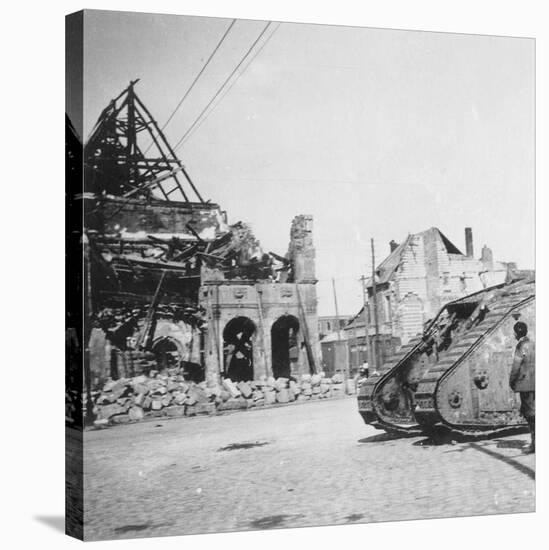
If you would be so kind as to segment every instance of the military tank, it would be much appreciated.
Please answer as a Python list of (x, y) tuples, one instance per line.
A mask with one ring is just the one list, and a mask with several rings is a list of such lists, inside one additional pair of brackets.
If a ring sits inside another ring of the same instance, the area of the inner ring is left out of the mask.
[(519, 398), (509, 389), (508, 382), (515, 343), (513, 325), (519, 319), (527, 323), (530, 335), (535, 339), (535, 279), (531, 276), (514, 282), (491, 287), (446, 304), (428, 324), (422, 334), (408, 342), (373, 375), (361, 381), (358, 394), (359, 412), (366, 423), (390, 432), (409, 433), (427, 433), (443, 428), (462, 433), (497, 431), (526, 424), (519, 412)]

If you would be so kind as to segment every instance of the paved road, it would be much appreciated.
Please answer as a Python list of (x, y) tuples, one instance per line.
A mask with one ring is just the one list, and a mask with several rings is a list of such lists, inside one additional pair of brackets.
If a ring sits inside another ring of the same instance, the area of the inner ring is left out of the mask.
[(497, 439), (434, 445), (423, 437), (393, 439), (363, 423), (357, 412), (354, 398), (344, 398), (219, 416), (153, 421), (85, 433), (85, 536), (87, 540), (218, 532), (264, 528), (287, 527), (533, 511), (535, 506), (534, 457), (521, 455), (520, 446), (529, 438), (525, 433)]

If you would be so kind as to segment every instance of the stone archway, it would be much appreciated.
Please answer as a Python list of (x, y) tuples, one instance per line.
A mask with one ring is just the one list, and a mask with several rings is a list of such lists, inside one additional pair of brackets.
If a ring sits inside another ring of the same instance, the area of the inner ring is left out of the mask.
[(230, 320), (225, 327), (223, 331), (223, 348), (224, 370), (225, 377), (229, 378), (234, 381), (248, 381), (253, 380), (254, 376), (253, 345), (253, 338), (256, 332), (256, 327), (252, 320), (247, 317), (240, 316)]
[(299, 356), (298, 337), (300, 326), (298, 319), (292, 315), (286, 314), (277, 319), (273, 324), (271, 328), (272, 369), (274, 378), (280, 377), (289, 378), (292, 372), (297, 370), (296, 365)]

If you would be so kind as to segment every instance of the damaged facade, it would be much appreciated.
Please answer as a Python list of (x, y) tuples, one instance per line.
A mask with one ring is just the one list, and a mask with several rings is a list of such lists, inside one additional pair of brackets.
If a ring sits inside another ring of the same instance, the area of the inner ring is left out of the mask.
[[(135, 92), (132, 84), (102, 112), (84, 151), (84, 191), (71, 197), (73, 207), (84, 211), (84, 235), (73, 235), (84, 249), (84, 272), (80, 283), (88, 305), (87, 314), (92, 326), (90, 335), (81, 335), (89, 344), (88, 387), (98, 388), (108, 379), (126, 378), (168, 369), (180, 369), (186, 380), (214, 385), (229, 377), (234, 381), (254, 380), (261, 377), (288, 378), (321, 371), (318, 329), (314, 248), (312, 238), (312, 217), (303, 215), (295, 217), (290, 230), (289, 248), (285, 256), (264, 251), (246, 223), (229, 224), (226, 214), (219, 205), (204, 200), (162, 133)], [(150, 153), (143, 149), (142, 132), (151, 143)]]
[[(364, 325), (367, 325), (369, 364), (379, 365), (398, 348), (423, 331), (425, 323), (434, 317), (444, 304), (489, 287), (505, 282), (511, 269), (515, 268), (514, 264), (495, 262), (491, 251), (487, 246), (483, 247), (480, 259), (474, 258), (471, 228), (466, 228), (465, 235), (467, 253), (463, 254), (438, 228), (434, 227), (416, 234), (411, 234), (400, 244), (390, 242), (390, 254), (379, 265), (376, 270), (375, 302), (372, 278), (367, 283), (367, 293), (366, 316), (362, 309), (345, 329), (349, 331), (364, 334)], [(373, 304), (377, 303), (377, 335)], [(377, 353), (372, 343), (374, 338), (377, 346)]]

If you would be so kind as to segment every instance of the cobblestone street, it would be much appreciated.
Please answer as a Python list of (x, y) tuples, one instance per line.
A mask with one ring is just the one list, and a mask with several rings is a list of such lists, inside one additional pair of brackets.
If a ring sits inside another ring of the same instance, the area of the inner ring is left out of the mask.
[(521, 455), (521, 445), (529, 439), (528, 434), (510, 435), (494, 439), (433, 445), (425, 437), (393, 438), (364, 424), (358, 414), (355, 398), (345, 398), (216, 416), (154, 421), (85, 432), (85, 536), (86, 540), (219, 532), (239, 530), (306, 526), (533, 511), (535, 506), (534, 455)]

